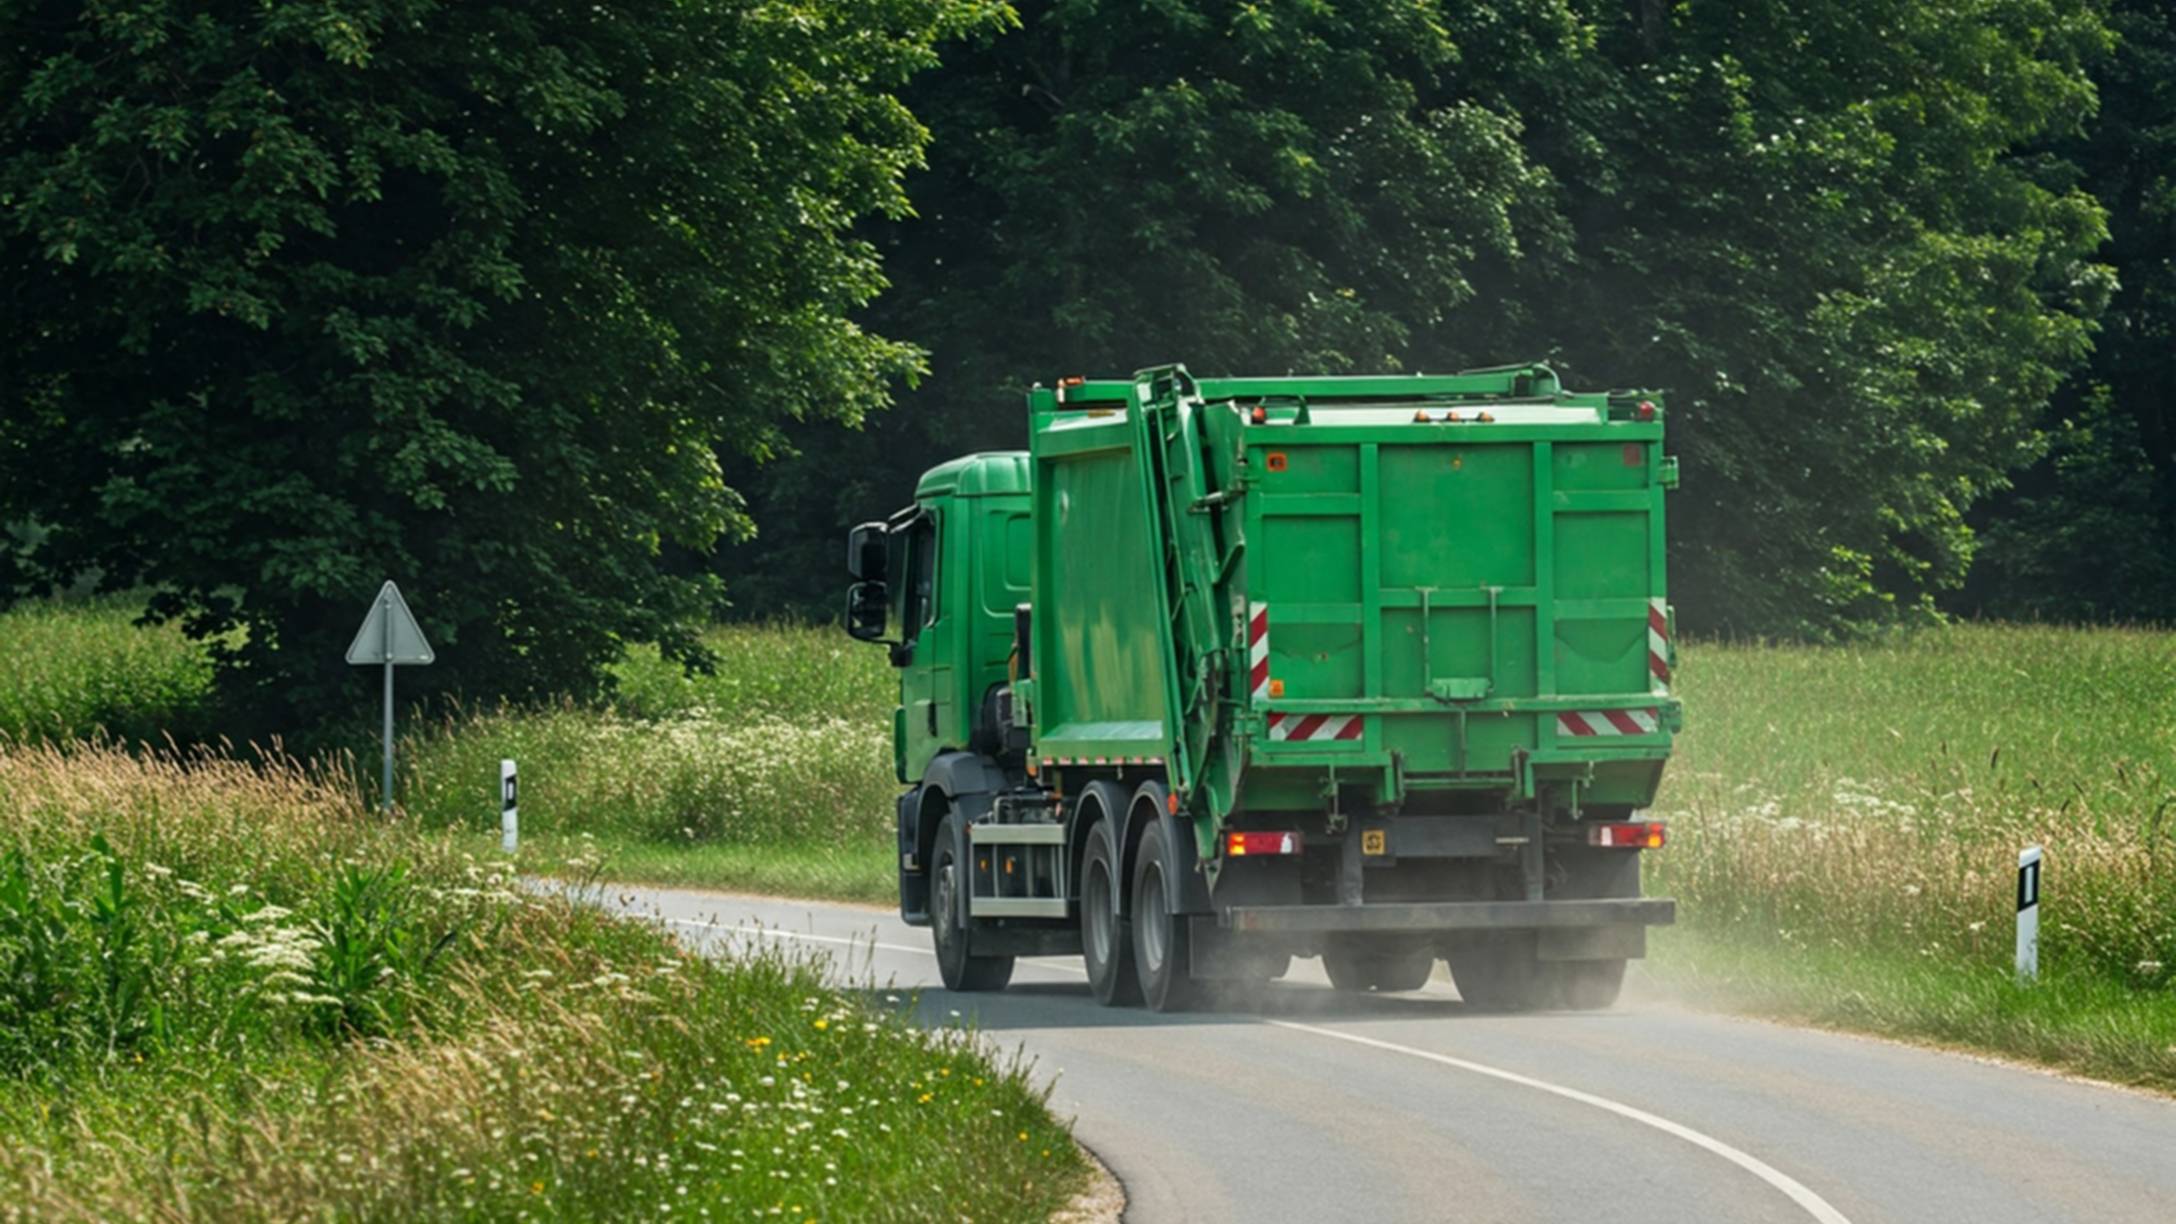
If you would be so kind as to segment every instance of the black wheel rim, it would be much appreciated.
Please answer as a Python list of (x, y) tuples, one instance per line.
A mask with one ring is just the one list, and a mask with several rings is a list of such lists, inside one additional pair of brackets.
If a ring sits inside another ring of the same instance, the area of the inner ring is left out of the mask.
[(1163, 901), (1160, 867), (1151, 863), (1142, 876), (1142, 885), (1136, 899), (1138, 924), (1142, 931), (1141, 951), (1144, 969), (1151, 975), (1160, 973), (1166, 961), (1169, 937), (1168, 918)]
[(953, 926), (956, 919), (955, 890), (955, 863), (949, 854), (939, 860), (934, 895), (933, 931), (936, 942), (944, 949), (949, 950), (952, 940)]
[(1091, 861), (1087, 890), (1083, 900), (1087, 920), (1085, 935), (1089, 960), (1099, 966), (1110, 965), (1114, 955), (1115, 926), (1109, 873), (1105, 864), (1099, 859)]

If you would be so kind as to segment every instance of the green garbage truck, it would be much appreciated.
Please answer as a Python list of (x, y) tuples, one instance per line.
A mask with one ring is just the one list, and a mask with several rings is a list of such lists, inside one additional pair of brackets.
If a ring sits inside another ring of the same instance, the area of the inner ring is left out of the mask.
[(849, 534), (847, 631), (887, 647), (901, 680), (893, 731), (900, 905), (907, 922), (930, 926), (944, 984), (953, 990), (1002, 990), (1018, 956), (1081, 955), (1098, 1001), (1184, 1009), (1216, 983), (1264, 983), (1314, 955), (1340, 991), (1417, 990), (1442, 959), (1468, 1004), (1493, 1009), (1608, 1007), (1651, 926), (1672, 921), (1674, 902), (1640, 895), (1640, 853), (1664, 845), (1664, 826), (1644, 819), (1683, 716), (1672, 690), (1673, 614), (1666, 600), (1663, 492), (1676, 484), (1676, 460), (1663, 455), (1663, 397), (1649, 392), (1568, 393), (1545, 364), (1437, 376), (1196, 378), (1175, 364), (1112, 380), (1070, 378), (1028, 391), (1028, 451), (966, 455), (926, 472), (907, 508)]

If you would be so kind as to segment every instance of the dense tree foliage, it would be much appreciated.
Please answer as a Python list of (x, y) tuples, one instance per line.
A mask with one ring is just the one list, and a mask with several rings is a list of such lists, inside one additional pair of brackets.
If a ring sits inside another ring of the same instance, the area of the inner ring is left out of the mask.
[[(1814, 633), (1926, 608), (1963, 577), (1972, 549), (1963, 513), (2031, 454), (2042, 405), (2084, 354), (2111, 279), (2094, 261), (2103, 215), (2061, 160), (2028, 151), (2081, 130), (2094, 111), (2088, 71), (2109, 41), (2091, 7), (2040, 0), (1987, 0), (1936, 8), (1905, 0), (1784, 0), (1728, 5), (1519, 0), (1469, 5), (1159, 0), (1135, 4), (1023, 3), (1021, 28), (953, 56), (909, 95), (936, 133), (932, 171), (912, 187), (919, 218), (884, 235), (897, 290), (878, 307), (882, 326), (930, 345), (934, 376), (867, 449), (868, 475), (849, 491), (787, 469), (769, 486), (773, 521), (834, 529), (853, 515), (905, 497), (914, 467), (955, 449), (1019, 444), (1017, 385), (1182, 356), (1200, 371), (1432, 369), (1546, 356), (1574, 383), (1665, 387), (1688, 482), (1675, 503), (1676, 593), (1691, 625)], [(829, 574), (813, 543), (772, 574)]]
[(2089, 369), (2059, 393), (2051, 409), (2052, 444), (2046, 458), (2019, 479), (2016, 491), (1988, 508), (1981, 554), (1961, 605), (1973, 611), (2070, 619), (2176, 620), (2176, 11), (2160, 0), (2118, 0), (2110, 21), (2121, 42), (2099, 73), (2099, 117), (2086, 137), (2058, 145), (2054, 152), (2072, 164), (2109, 213), (2110, 242), (2103, 255), (2115, 268), (2122, 285), (2105, 317)]
[(233, 676), (310, 712), (355, 696), (339, 658), (370, 595), (387, 575), (400, 579), (441, 653), (425, 683), (480, 693), (582, 692), (626, 640), (659, 641), (676, 658), (700, 655), (690, 627), (713, 608), (716, 584), (669, 574), (672, 549), (704, 550), (748, 523), (720, 465), (773, 450), (786, 419), (855, 422), (919, 365), (915, 350), (865, 331), (850, 318), (882, 285), (875, 251), (851, 231), (868, 214), (903, 215), (902, 173), (919, 160), (927, 133), (894, 94), (943, 42), (1003, 15), (972, 0), (694, 0), (486, 5), (427, 0), (226, 0), (212, 4), (15, 2), (0, 6), (0, 522), (36, 520), (35, 545), (0, 556), (6, 588), (31, 591), (95, 573), (107, 588), (153, 590), (152, 612), (225, 637)]
[[(445, 651), (426, 683), (483, 695), (582, 691), (629, 640), (700, 658), (690, 627), (731, 595), (744, 611), (832, 610), (841, 529), (902, 502), (922, 467), (962, 450), (1019, 445), (1025, 383), (1180, 358), (1205, 372), (1429, 370), (1543, 357), (1575, 384), (1665, 388), (1687, 484), (1674, 502), (1674, 594), (1692, 628), (1820, 634), (1958, 604), (2012, 614), (2149, 616), (2176, 593), (2176, 33), (2161, 5), (2087, 0), (1757, 0), (1727, 5), (1641, 0), (1021, 0), (678, 0), (503, 6), (412, 0), (0, 2), (0, 523), (0, 593), (94, 581), (153, 593), (150, 611), (224, 640), (232, 678), (315, 712), (353, 695), (339, 652), (377, 581), (397, 576)], [(931, 376), (900, 410), (865, 418), (924, 368)]]

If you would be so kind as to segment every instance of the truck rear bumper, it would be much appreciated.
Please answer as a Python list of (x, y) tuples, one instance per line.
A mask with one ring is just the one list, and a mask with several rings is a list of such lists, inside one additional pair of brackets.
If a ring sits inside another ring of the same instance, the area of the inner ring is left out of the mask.
[(1618, 899), (1420, 903), (1371, 903), (1358, 905), (1238, 906), (1221, 912), (1218, 925), (1237, 931), (1272, 932), (1423, 932), (1474, 930), (1560, 929), (1589, 927), (1670, 925), (1675, 919), (1675, 901), (1668, 898), (1628, 898)]

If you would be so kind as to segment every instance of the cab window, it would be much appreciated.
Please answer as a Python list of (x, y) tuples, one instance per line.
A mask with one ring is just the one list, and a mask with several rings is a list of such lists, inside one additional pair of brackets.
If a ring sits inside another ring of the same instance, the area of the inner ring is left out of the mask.
[(917, 637), (921, 628), (935, 623), (939, 614), (935, 576), (938, 535), (935, 515), (925, 513), (914, 521), (908, 535), (906, 605), (904, 612), (904, 627), (907, 641)]

